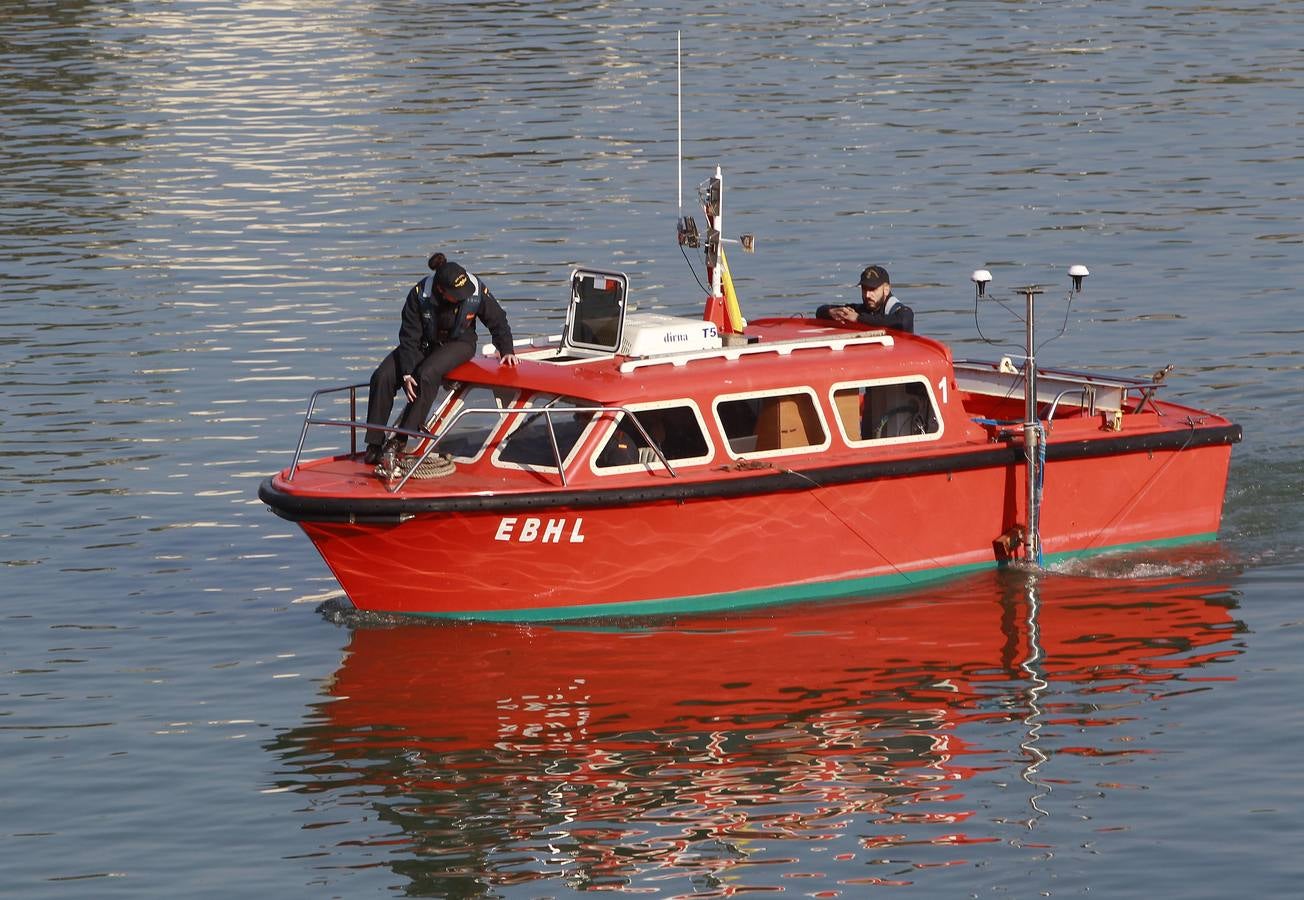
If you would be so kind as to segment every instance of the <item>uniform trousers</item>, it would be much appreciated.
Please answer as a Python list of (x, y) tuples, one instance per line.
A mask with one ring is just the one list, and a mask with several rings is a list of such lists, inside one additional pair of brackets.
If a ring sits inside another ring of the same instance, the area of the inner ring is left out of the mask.
[[(409, 402), (397, 426), (409, 430), (418, 430), (423, 428), (444, 377), (455, 367), (472, 358), (476, 346), (469, 341), (456, 340), (435, 346), (418, 365), (413, 375), (419, 385), (416, 400)], [(398, 353), (397, 348), (384, 359), (371, 375), (367, 411), (367, 422), (371, 425), (387, 426), (393, 406), (394, 396), (404, 388), (398, 365)], [(387, 434), (378, 430), (369, 430), (366, 435), (366, 444), (382, 444)]]

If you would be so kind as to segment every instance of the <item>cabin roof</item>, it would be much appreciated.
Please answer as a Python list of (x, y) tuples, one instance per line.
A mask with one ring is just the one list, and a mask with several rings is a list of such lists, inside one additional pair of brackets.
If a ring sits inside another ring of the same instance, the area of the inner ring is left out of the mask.
[(525, 354), (515, 369), (500, 366), (495, 357), (477, 357), (450, 372), (452, 379), (572, 396), (604, 404), (635, 402), (697, 395), (709, 384), (713, 393), (736, 392), (799, 384), (828, 383), (857, 378), (920, 374), (933, 376), (938, 367), (951, 371), (950, 352), (943, 344), (923, 336), (796, 317), (757, 320), (748, 324), (745, 334), (756, 342), (715, 350), (665, 354), (644, 358), (608, 354), (589, 360), (560, 363)]

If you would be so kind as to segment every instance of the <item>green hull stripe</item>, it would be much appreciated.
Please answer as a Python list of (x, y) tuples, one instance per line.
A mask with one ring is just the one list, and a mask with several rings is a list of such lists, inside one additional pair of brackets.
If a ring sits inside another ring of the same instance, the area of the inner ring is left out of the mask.
[[(914, 587), (974, 572), (997, 568), (1001, 563), (985, 562), (862, 578), (754, 589), (717, 594), (694, 595), (648, 600), (533, 609), (494, 610), (438, 613), (423, 612), (410, 614), (432, 618), (500, 622), (542, 622), (581, 619), (711, 612), (872, 593), (880, 593)], [(1046, 555), (1043, 560), (1047, 563), (1127, 551), (1179, 546), (1216, 540), (1216, 532), (1182, 537)]]

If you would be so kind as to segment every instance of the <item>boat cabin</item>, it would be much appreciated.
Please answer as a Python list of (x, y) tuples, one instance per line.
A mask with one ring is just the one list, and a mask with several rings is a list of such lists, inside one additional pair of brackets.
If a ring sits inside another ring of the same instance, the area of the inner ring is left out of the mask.
[[(709, 320), (629, 310), (629, 279), (622, 273), (579, 268), (573, 272), (565, 327), (560, 335), (517, 342), (519, 367), (501, 367), (493, 356), (482, 355), (454, 370), (410, 461), (438, 454), (447, 461), (434, 481), (414, 466), (377, 486), (393, 492), (536, 491), (549, 486), (628, 487), (650, 478), (722, 479), (734, 472), (816, 468), (951, 452), (965, 445), (979, 447), (1012, 437), (1001, 425), (1013, 426), (1022, 417), (1023, 387), (1013, 363), (954, 362), (946, 345), (926, 337), (800, 317), (754, 320), (742, 334), (724, 334)], [(1052, 427), (1083, 423), (1094, 433), (1104, 425), (1118, 431), (1124, 410), (1140, 411), (1155, 388), (1150, 382), (1046, 371), (1038, 387), (1039, 408)]]
[(968, 423), (952, 400), (955, 388), (951, 358), (945, 346), (923, 337), (850, 328), (811, 319), (762, 319), (749, 324), (746, 336), (724, 335), (708, 320), (628, 311), (628, 279), (620, 273), (578, 269), (571, 278), (571, 298), (563, 334), (547, 341), (520, 342), (520, 365), (512, 371), (483, 356), (453, 371), (448, 394), (434, 410), (430, 424), (434, 451), (450, 456), (456, 468), (508, 483), (527, 473), (526, 486), (537, 488), (539, 479), (558, 484), (642, 476), (682, 477), (774, 461), (775, 466), (839, 461), (874, 450), (941, 441), (950, 434), (985, 440), (981, 429)]

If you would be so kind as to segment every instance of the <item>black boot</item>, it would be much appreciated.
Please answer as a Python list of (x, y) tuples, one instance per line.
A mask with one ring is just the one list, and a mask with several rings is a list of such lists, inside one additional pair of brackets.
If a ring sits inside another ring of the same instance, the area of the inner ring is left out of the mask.
[(398, 468), (398, 458), (406, 443), (406, 438), (395, 436), (386, 440), (382, 446), (378, 462), (379, 467), (387, 473), (391, 479)]
[(382, 444), (368, 444), (363, 460), (364, 464), (369, 466), (373, 466), (379, 463), (382, 455)]

